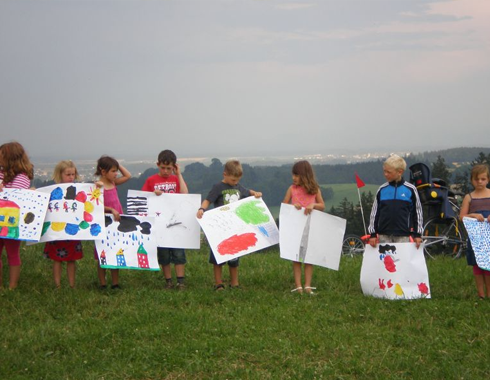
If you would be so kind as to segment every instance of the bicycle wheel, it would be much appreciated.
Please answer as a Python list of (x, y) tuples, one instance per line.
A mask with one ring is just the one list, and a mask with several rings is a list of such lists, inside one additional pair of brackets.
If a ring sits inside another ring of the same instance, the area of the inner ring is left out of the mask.
[(364, 250), (364, 244), (362, 240), (357, 236), (353, 235), (349, 235), (344, 238), (342, 246), (342, 254), (344, 255), (348, 255), (352, 257), (359, 254), (363, 254)]
[(466, 241), (461, 229), (461, 222), (456, 218), (442, 219), (436, 218), (432, 218), (425, 224), (423, 236), (424, 244), (424, 250), (427, 255), (432, 258), (437, 255), (448, 255), (454, 258), (458, 258), (461, 256), (466, 245)]

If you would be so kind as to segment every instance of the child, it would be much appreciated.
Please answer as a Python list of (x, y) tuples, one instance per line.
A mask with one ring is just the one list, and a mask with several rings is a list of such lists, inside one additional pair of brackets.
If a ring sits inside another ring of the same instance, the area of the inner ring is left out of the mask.
[(410, 183), (405, 181), (402, 176), (406, 168), (406, 163), (404, 159), (397, 155), (391, 155), (385, 162), (383, 166), (383, 172), (387, 182), (380, 186), (378, 190), (373, 204), (368, 231), (371, 235), (369, 243), (372, 247), (376, 246), (377, 242), (386, 243), (409, 242), (412, 235), (418, 249), (422, 241), (421, 237), (423, 230), (423, 213), (422, 208), (416, 187)]
[[(320, 188), (316, 180), (312, 166), (308, 161), (298, 161), (293, 165), (292, 172), (292, 178), (293, 184), (288, 189), (282, 203), (293, 204), (298, 211), (304, 208), (305, 215), (310, 214), (313, 209), (323, 211), (325, 207)], [(293, 261), (293, 269), (295, 284), (295, 288), (291, 292), (303, 293), (303, 289), (307, 294), (314, 294), (315, 287), (311, 287), (313, 268), (313, 264), (304, 264), (305, 286), (302, 288), (301, 276), (302, 278), (301, 262)]]
[[(225, 164), (223, 176), (223, 180), (213, 186), (197, 213), (197, 218), (202, 218), (204, 211), (213, 203), (215, 207), (219, 207), (249, 196), (261, 197), (262, 193), (247, 189), (240, 185), (239, 182), (243, 174), (243, 170), (239, 161), (235, 160), (230, 160)], [(222, 264), (218, 265), (213, 253), (211, 249), (209, 259), (209, 263), (213, 264), (215, 284), (214, 290), (220, 291), (225, 289), (222, 279)], [(228, 261), (230, 277), (230, 288), (235, 289), (239, 288), (238, 274), (239, 258)]]
[[(487, 165), (475, 165), (471, 172), (471, 181), (474, 188), (474, 191), (464, 197), (460, 212), (461, 221), (464, 216), (474, 218), (481, 222), (485, 221), (490, 222), (490, 191), (487, 187), (490, 177), (489, 169)], [(480, 298), (490, 297), (490, 272), (482, 269), (478, 267), (471, 244), (467, 251), (467, 259), (468, 265), (472, 265), (478, 294)]]
[[(119, 164), (117, 160), (108, 156), (102, 156), (97, 162), (97, 166), (95, 175), (100, 177), (99, 179), (100, 185), (104, 187), (104, 209), (106, 213), (112, 213), (116, 221), (120, 221), (120, 214), (123, 212), (121, 204), (118, 197), (116, 186), (124, 183), (130, 179), (131, 175), (129, 171)], [(98, 276), (101, 289), (107, 289), (106, 278), (106, 270), (100, 267), (100, 263), (98, 261)], [(119, 270), (115, 269), (111, 269), (111, 289), (120, 289), (119, 282)], [(95, 259), (99, 259), (96, 251), (94, 251)], [(118, 178), (118, 172), (120, 171), (122, 176)]]
[[(10, 142), (0, 146), (0, 181), (2, 184), (2, 188), (28, 189), (30, 186), (30, 180), (33, 179), (33, 167), (22, 145), (17, 142)], [(1, 257), (4, 246), (6, 250), (9, 267), (9, 289), (16, 289), (20, 275), (20, 267), (21, 263), (20, 256), (20, 241), (11, 239), (0, 239), (0, 288), (3, 287), (2, 268), (2, 262)]]
[[(57, 241), (47, 242), (45, 245), (44, 252), (45, 256), (53, 260), (53, 275), (56, 288), (60, 288), (61, 284), (61, 279), (62, 263), (64, 260), (67, 264), (66, 268), (69, 285), (71, 288), (75, 288), (76, 260), (80, 260), (83, 256), (82, 245), (80, 240), (67, 240), (65, 241)], [(72, 183), (79, 178), (78, 172), (75, 165), (72, 161), (66, 160), (68, 161), (60, 161), (55, 167), (53, 175), (53, 180), (57, 183)]]
[[(179, 193), (188, 194), (188, 189), (180, 170), (175, 153), (170, 150), (165, 150), (159, 153), (157, 164), (159, 169), (159, 173), (149, 177), (145, 182), (142, 188), (143, 191), (148, 191), (153, 192), (157, 195), (164, 193)], [(185, 270), (186, 258), (184, 249), (176, 248), (158, 247), (157, 250), (159, 263), (162, 267), (166, 281), (166, 289), (172, 289), (173, 287), (171, 268), (173, 262), (177, 278), (177, 289), (182, 290), (185, 288), (184, 280), (185, 278)]]

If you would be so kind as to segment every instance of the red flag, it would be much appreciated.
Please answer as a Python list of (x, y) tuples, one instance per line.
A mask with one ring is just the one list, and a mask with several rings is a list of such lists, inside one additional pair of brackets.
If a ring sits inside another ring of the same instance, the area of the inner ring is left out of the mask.
[(365, 186), (365, 183), (361, 180), (357, 174), (356, 172), (355, 175), (357, 186), (359, 188), (361, 188)]

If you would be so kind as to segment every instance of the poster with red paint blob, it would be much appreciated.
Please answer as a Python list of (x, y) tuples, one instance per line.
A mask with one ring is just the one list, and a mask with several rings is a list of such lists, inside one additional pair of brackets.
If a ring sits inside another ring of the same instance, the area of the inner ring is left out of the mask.
[(284, 259), (320, 266), (338, 271), (342, 249), (342, 243), (346, 227), (346, 220), (314, 209), (310, 215), (304, 215), (304, 208), (299, 210), (292, 205), (288, 204), (282, 204), (279, 217), (280, 235), (280, 257)]
[(367, 244), (364, 253), (360, 279), (363, 295), (396, 300), (401, 299), (431, 298), (428, 272), (422, 246), (417, 250), (415, 243), (380, 243), (374, 248)]
[(274, 220), (266, 204), (259, 198), (250, 197), (204, 212), (202, 219), (197, 219), (203, 230), (214, 253), (217, 263), (220, 264), (235, 258), (243, 256), (261, 249), (269, 247), (279, 242), (279, 232)]
[(46, 214), (42, 228), (42, 235), (39, 242), (43, 242), (61, 240), (100, 240), (105, 235), (104, 206), (103, 189), (99, 189), (92, 183), (63, 183), (36, 189), (49, 195), (49, 201)]

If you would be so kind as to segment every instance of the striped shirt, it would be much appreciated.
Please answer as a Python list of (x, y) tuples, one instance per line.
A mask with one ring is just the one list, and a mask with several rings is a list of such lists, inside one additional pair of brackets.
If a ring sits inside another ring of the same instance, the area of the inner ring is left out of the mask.
[[(3, 183), (4, 188), (25, 189), (29, 189), (30, 187), (30, 181), (29, 177), (25, 174), (23, 173), (19, 173), (21, 174), (16, 175), (12, 181), (8, 183)], [(0, 180), (4, 181), (3, 180), (4, 176), (3, 172), (0, 172)]]

